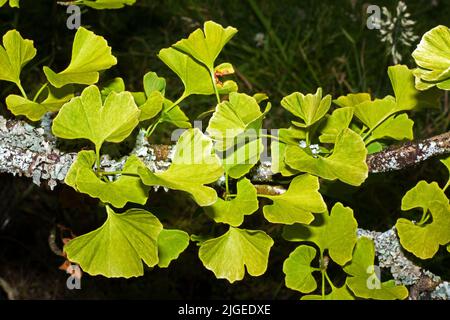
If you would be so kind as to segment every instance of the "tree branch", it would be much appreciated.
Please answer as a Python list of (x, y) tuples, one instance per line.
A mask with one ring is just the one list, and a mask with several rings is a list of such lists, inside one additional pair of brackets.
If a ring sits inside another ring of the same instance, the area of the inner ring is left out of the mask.
[[(36, 128), (23, 121), (17, 120), (7, 120), (0, 116), (0, 172), (32, 178), (33, 182), (38, 185), (43, 181), (47, 181), (48, 186), (52, 189), (59, 183), (64, 183), (64, 179), (71, 165), (76, 157), (76, 153), (61, 151), (58, 147), (56, 139), (52, 136), (50, 128), (51, 122), (50, 118), (44, 118), (41, 127)], [(410, 286), (410, 299), (421, 299), (425, 298), (442, 299), (450, 299), (450, 286), (448, 282), (444, 282), (437, 276), (428, 271), (423, 269), (407, 259), (402, 250), (394, 228), (384, 232), (378, 232), (360, 229), (358, 231), (359, 236), (367, 236), (374, 239), (377, 254), (380, 266), (389, 269), (397, 282)], [(427, 139), (391, 147), (381, 152), (368, 156), (367, 161), (371, 173), (399, 170), (424, 161), (434, 156), (450, 153), (450, 132)], [(163, 145), (149, 145), (141, 131), (137, 138), (135, 147), (132, 152), (141, 158), (154, 171), (166, 170), (170, 164), (172, 147)], [(272, 175), (270, 168), (270, 162), (264, 162), (255, 169), (252, 179), (260, 184), (255, 185), (260, 194), (281, 194), (286, 191), (283, 187), (263, 184), (271, 181)], [(116, 171), (122, 169), (127, 157), (114, 160), (105, 155), (100, 162), (105, 171)]]

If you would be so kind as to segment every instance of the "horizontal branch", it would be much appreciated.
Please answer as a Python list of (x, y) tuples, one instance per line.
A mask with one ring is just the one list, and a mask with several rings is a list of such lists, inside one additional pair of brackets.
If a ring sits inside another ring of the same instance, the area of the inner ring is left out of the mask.
[[(32, 178), (33, 182), (39, 186), (44, 180), (52, 190), (57, 184), (62, 184), (67, 173), (76, 156), (75, 152), (64, 152), (59, 149), (55, 137), (51, 136), (50, 126), (52, 121), (48, 118), (44, 118), (41, 126), (37, 128), (23, 121), (17, 120), (7, 120), (0, 116), (0, 172)], [(374, 239), (377, 254), (380, 266), (389, 269), (397, 282), (410, 286), (410, 299), (432, 298), (437, 299), (450, 299), (450, 286), (448, 282), (444, 282), (437, 276), (428, 271), (421, 268), (405, 257), (394, 229), (383, 232), (368, 231), (360, 229), (358, 232), (360, 236), (367, 236)], [(392, 147), (380, 152), (368, 156), (367, 161), (370, 173), (384, 172), (402, 169), (426, 160), (434, 156), (450, 153), (450, 132), (435, 137)], [(171, 147), (164, 145), (150, 145), (144, 137), (143, 132), (139, 132), (135, 146), (131, 153), (137, 155), (155, 172), (167, 169), (170, 164)], [(283, 187), (264, 184), (270, 182), (273, 174), (270, 169), (270, 162), (263, 162), (256, 169), (252, 179), (260, 184), (256, 185), (258, 192), (262, 194), (280, 194), (286, 191)], [(102, 160), (101, 164), (105, 171), (116, 171), (122, 169), (127, 157), (115, 160), (106, 155)]]

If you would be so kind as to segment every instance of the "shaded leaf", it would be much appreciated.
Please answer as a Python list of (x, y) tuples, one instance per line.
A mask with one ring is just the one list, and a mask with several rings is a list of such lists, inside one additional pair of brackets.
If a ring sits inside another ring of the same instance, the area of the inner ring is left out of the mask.
[(158, 245), (158, 255), (159, 259), (158, 263), (158, 267), (163, 268), (167, 268), (173, 260), (176, 260), (183, 251), (188, 247), (190, 239), (189, 235), (185, 232), (181, 230), (171, 229), (162, 229), (158, 237), (157, 243)]
[(430, 223), (425, 223), (428, 219), (423, 222), (415, 223), (403, 218), (398, 219), (396, 225), (401, 245), (407, 250), (422, 259), (428, 259), (433, 257), (438, 250), (440, 245), (447, 245), (450, 241), (450, 211), (449, 202), (444, 192), (439, 187), (437, 183), (435, 182), (429, 184), (424, 181), (420, 181), (415, 187), (407, 192), (402, 200), (402, 210), (406, 211), (416, 208), (422, 208), (424, 217), (430, 215), (432, 219)]
[(396, 286), (393, 280), (382, 282), (377, 274), (376, 274), (374, 265), (375, 255), (374, 242), (370, 239), (362, 236), (358, 241), (355, 248), (351, 262), (344, 267), (344, 270), (349, 276), (346, 281), (347, 286), (351, 289), (354, 294), (359, 297), (368, 299), (387, 300), (404, 299), (408, 297), (409, 293), (407, 288), (403, 286)]

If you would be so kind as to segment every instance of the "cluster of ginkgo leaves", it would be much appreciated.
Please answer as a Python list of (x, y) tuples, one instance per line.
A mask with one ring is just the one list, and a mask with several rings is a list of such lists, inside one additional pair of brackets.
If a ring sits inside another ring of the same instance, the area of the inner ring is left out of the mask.
[[(165, 268), (187, 248), (191, 240), (198, 242), (200, 261), (219, 278), (227, 279), (231, 283), (244, 279), (245, 271), (252, 276), (262, 275), (266, 271), (273, 240), (265, 231), (243, 229), (246, 216), (256, 213), (260, 207), (259, 198), (269, 199), (262, 208), (263, 217), (271, 223), (284, 225), (283, 239), (304, 242), (290, 254), (283, 266), (287, 287), (307, 294), (317, 290), (315, 272), (321, 275), (320, 295), (306, 295), (303, 299), (405, 299), (408, 294), (407, 289), (390, 281), (381, 283), (374, 267), (375, 254), (373, 241), (367, 238), (357, 239), (357, 223), (350, 208), (338, 203), (329, 211), (320, 191), (320, 180), (338, 180), (353, 186), (360, 186), (368, 176), (366, 155), (381, 150), (390, 142), (413, 139), (413, 123), (407, 112), (437, 105), (439, 90), (418, 91), (424, 81), (445, 89), (448, 76), (450, 34), (447, 27), (440, 26), (427, 33), (414, 55), (420, 68), (412, 70), (403, 65), (391, 66), (388, 71), (394, 93), (382, 99), (372, 99), (368, 93), (346, 95), (333, 100), (319, 88), (315, 94), (292, 93), (281, 100), (281, 106), (293, 115), (292, 125), (273, 136), (262, 133), (263, 120), (273, 105), (260, 106), (268, 97), (263, 94), (248, 95), (240, 92), (237, 83), (231, 80), (221, 82), (221, 77), (235, 73), (229, 62), (217, 64), (215, 60), (238, 30), (209, 21), (188, 36), (157, 55), (180, 79), (184, 88), (180, 97), (173, 102), (166, 98), (166, 81), (152, 71), (144, 75), (142, 92), (128, 92), (122, 78), (113, 79), (100, 89), (96, 84), (101, 71), (112, 68), (117, 62), (104, 38), (82, 27), (75, 33), (70, 64), (60, 72), (44, 65), (43, 70), (46, 80), (31, 98), (22, 86), (20, 78), (22, 69), (36, 54), (33, 41), (24, 39), (16, 29), (7, 32), (0, 47), (0, 80), (14, 82), (22, 95), (10, 94), (6, 99), (7, 108), (15, 115), (38, 121), (48, 112), (57, 113), (52, 125), (52, 134), (61, 139), (87, 139), (94, 145), (93, 150), (79, 152), (65, 179), (67, 185), (104, 203), (108, 217), (100, 228), (69, 241), (64, 248), (69, 260), (79, 264), (88, 274), (127, 278), (143, 275), (144, 266)], [(421, 258), (431, 258), (440, 246), (450, 242), (450, 216), (448, 198), (436, 183), (421, 182), (403, 198), (402, 209), (424, 208), (423, 218), (417, 224), (405, 219), (399, 219), (397, 227), (402, 245)], [(136, 155), (129, 156), (121, 170), (116, 172), (104, 171), (101, 165), (102, 147), (105, 142), (120, 143), (139, 126), (149, 140), (163, 121), (185, 130), (176, 143), (170, 166), (163, 172), (154, 172)], [(205, 239), (189, 235), (183, 230), (165, 228), (156, 216), (142, 208), (118, 212), (129, 203), (145, 205), (154, 186), (186, 192), (213, 222), (228, 225), (226, 233)], [(291, 179), (286, 192), (274, 195), (259, 193), (247, 174), (259, 161), (267, 136), (271, 137), (272, 171)], [(210, 95), (216, 104), (205, 133), (193, 128), (179, 104), (191, 95)], [(340, 266), (346, 275), (345, 281), (338, 283), (329, 278), (327, 267), (331, 262)], [(429, 48), (440, 36), (448, 48)], [(223, 192), (218, 193), (212, 184), (224, 178)], [(429, 64), (435, 54), (436, 65)]]

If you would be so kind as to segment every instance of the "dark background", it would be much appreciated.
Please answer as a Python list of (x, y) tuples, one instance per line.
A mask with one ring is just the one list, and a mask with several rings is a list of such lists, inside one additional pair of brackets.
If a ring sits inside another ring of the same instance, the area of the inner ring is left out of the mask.
[[(179, 80), (155, 57), (159, 50), (172, 44), (209, 20), (236, 27), (239, 31), (220, 56), (218, 62), (229, 61), (234, 65), (237, 72), (233, 79), (238, 82), (240, 91), (250, 94), (266, 92), (274, 106), (265, 124), (266, 128), (287, 127), (288, 116), (279, 105), (280, 98), (294, 91), (314, 92), (319, 85), (335, 97), (352, 92), (369, 92), (377, 98), (392, 93), (386, 71), (393, 59), (387, 54), (390, 48), (380, 40), (379, 31), (366, 29), (366, 1), (323, 0), (279, 1), (234, 0), (226, 1), (162, 1), (138, 0), (136, 5), (119, 10), (98, 11), (83, 8), (82, 24), (107, 39), (119, 61), (118, 65), (102, 74), (100, 84), (118, 76), (124, 78), (128, 91), (142, 91), (142, 76), (149, 71), (155, 71), (168, 80), (167, 96), (175, 99), (182, 89)], [(215, 280), (213, 273), (203, 267), (197, 256), (198, 249), (194, 243), (167, 269), (148, 270), (143, 277), (129, 280), (82, 276), (82, 290), (67, 290), (65, 283), (67, 275), (57, 267), (65, 260), (49, 250), (48, 237), (60, 224), (80, 235), (102, 224), (104, 211), (94, 199), (75, 193), (70, 187), (58, 186), (54, 192), (33, 185), (31, 180), (0, 174), (0, 277), (9, 284), (15, 297), (19, 299), (129, 298), (146, 299), (200, 299), (297, 299), (299, 294), (284, 287), (282, 264), (296, 245), (280, 239), (281, 227), (265, 223), (261, 214), (256, 213), (246, 220), (244, 227), (263, 229), (275, 239), (267, 273), (257, 278), (247, 276), (244, 280), (231, 285), (226, 280)], [(340, 201), (352, 207), (361, 227), (382, 231), (392, 226), (401, 214), (400, 204), (403, 194), (421, 179), (445, 184), (448, 175), (436, 158), (417, 167), (399, 172), (371, 176), (361, 188), (353, 189), (338, 183), (326, 184), (322, 190), (329, 203)], [(22, 81), (26, 91), (34, 92), (45, 79), (42, 70), (43, 64), (59, 71), (68, 64), (74, 32), (67, 29), (65, 8), (49, 0), (21, 0), (21, 10), (0, 8), (0, 34), (15, 28), (26, 38), (34, 40), (39, 55), (23, 70)], [(214, 226), (189, 199), (180, 193), (159, 191), (150, 195), (147, 207), (161, 219), (166, 226), (180, 228), (190, 233), (219, 235), (223, 230), (219, 225)], [(439, 24), (449, 25), (450, 3), (444, 0), (407, 1), (408, 10), (416, 24), (413, 28), (418, 36)], [(448, 98), (444, 96), (441, 107), (413, 114), (415, 137), (427, 137), (447, 131), (449, 126)], [(182, 105), (192, 120), (214, 104), (214, 97), (193, 97)], [(434, 259), (421, 263), (446, 279), (450, 279), (448, 254), (440, 252)], [(11, 117), (3, 103), (5, 96), (17, 90), (12, 84), (0, 82), (0, 92), (3, 116)], [(417, 42), (411, 47), (399, 46), (403, 56), (401, 63), (415, 67), (410, 55)], [(156, 141), (167, 143), (171, 127), (157, 129)], [(370, 3), (395, 11), (397, 1), (374, 1)], [(255, 40), (256, 33), (264, 33), (264, 40), (259, 46)], [(336, 270), (335, 279), (341, 279)]]

